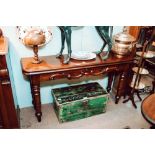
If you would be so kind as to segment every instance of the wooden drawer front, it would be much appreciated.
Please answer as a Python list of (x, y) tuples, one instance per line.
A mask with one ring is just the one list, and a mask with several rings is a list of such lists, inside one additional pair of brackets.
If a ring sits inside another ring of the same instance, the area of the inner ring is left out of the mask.
[(104, 66), (100, 66), (91, 68), (86, 68), (71, 70), (67, 70), (53, 73), (49, 73), (41, 74), (40, 77), (40, 81), (56, 80), (59, 79), (66, 78), (70, 80), (71, 79), (75, 79), (79, 78), (83, 76), (97, 76), (102, 75), (109, 72), (117, 72), (123, 70), (123, 67), (117, 68), (119, 67), (112, 66), (108, 66), (102, 67)]

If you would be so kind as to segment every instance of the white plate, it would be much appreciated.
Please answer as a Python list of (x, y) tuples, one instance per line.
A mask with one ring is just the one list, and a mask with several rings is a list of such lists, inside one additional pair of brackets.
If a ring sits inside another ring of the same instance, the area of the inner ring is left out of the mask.
[[(149, 74), (148, 70), (144, 68), (140, 68), (139, 73), (140, 74), (146, 75)], [(132, 69), (136, 74), (138, 70), (138, 67), (133, 67)]]
[(25, 45), (24, 40), (25, 37), (30, 30), (34, 29), (38, 30), (42, 30), (45, 35), (45, 38), (46, 40), (44, 44), (38, 46), (42, 46), (46, 44), (51, 40), (52, 36), (52, 32), (50, 27), (46, 26), (17, 26), (17, 34), (20, 41)]
[(91, 60), (96, 58), (96, 54), (91, 52), (85, 51), (74, 51), (71, 56), (72, 59), (81, 60)]

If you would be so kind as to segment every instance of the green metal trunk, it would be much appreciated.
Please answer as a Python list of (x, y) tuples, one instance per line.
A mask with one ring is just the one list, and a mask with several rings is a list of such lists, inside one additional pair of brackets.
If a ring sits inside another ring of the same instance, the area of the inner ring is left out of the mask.
[(109, 95), (96, 81), (95, 83), (91, 83), (79, 85), (76, 85), (68, 87), (54, 89), (53, 88), (52, 93), (54, 100), (54, 107), (59, 120), (61, 122), (71, 121), (80, 119), (99, 114), (106, 112), (106, 105), (109, 100)]

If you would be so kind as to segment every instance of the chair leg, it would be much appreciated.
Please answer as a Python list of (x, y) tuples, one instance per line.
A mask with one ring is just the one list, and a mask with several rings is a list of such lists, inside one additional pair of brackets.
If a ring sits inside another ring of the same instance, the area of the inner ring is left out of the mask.
[(137, 107), (135, 103), (133, 94), (130, 94), (129, 98), (128, 99), (123, 101), (123, 103), (125, 103), (129, 101), (130, 99), (132, 103), (132, 104), (136, 109)]
[(134, 100), (134, 98), (133, 94), (130, 98), (133, 106), (136, 108), (137, 108), (137, 107)]
[(153, 82), (152, 80), (152, 89), (150, 93), (151, 94), (153, 94), (155, 89), (155, 77)]
[(141, 99), (140, 95), (138, 91), (136, 91), (138, 97), (140, 101), (142, 101), (142, 97)]

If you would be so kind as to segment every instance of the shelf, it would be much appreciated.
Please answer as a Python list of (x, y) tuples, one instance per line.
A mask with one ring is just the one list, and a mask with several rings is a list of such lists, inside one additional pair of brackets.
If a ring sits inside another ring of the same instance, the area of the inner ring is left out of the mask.
[[(140, 81), (138, 85), (138, 82), (135, 87), (135, 89), (139, 90), (140, 89), (144, 89), (145, 88), (145, 84), (141, 82)], [(130, 85), (131, 89), (132, 87), (133, 89), (134, 83), (133, 81)]]
[[(155, 53), (151, 51), (147, 51), (149, 52), (144, 53), (144, 58), (151, 58), (155, 56)], [(141, 57), (142, 53), (141, 50), (140, 52), (136, 52), (136, 55), (140, 57)]]
[[(149, 74), (148, 70), (144, 68), (140, 68), (139, 73), (139, 74), (144, 75), (148, 75)], [(133, 67), (132, 69), (136, 74), (138, 71), (138, 67)]]

